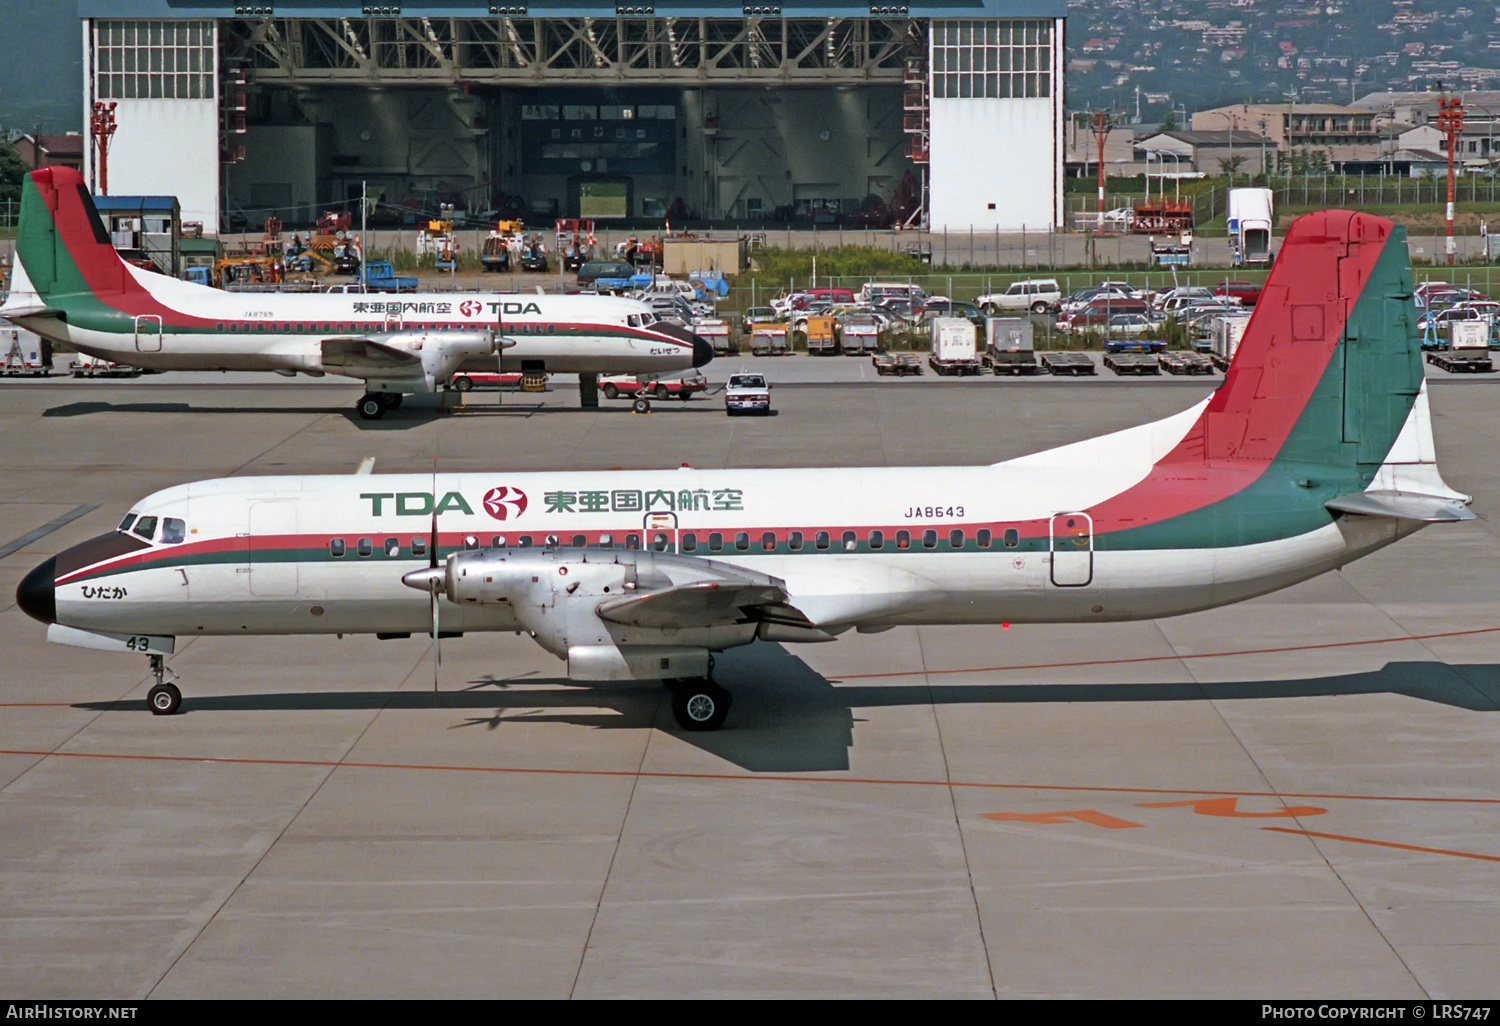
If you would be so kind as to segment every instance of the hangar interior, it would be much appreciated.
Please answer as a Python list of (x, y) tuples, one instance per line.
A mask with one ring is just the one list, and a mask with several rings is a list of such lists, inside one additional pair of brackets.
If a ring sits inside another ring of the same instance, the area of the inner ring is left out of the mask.
[(391, 216), (432, 215), (443, 202), (473, 214), (508, 214), (538, 223), (550, 216), (584, 216), (607, 222), (682, 220), (737, 223), (922, 224), (932, 210), (947, 222), (1002, 227), (1059, 223), (1061, 208), (1062, 4), (1051, 0), (989, 0), (924, 8), (861, 6), (838, 11), (756, 6), (691, 14), (636, 8), (491, 7), (486, 17), (438, 3), (344, 9), (311, 2), (270, 8), (197, 6), (188, 21), (173, 0), (79, 1), (86, 42), (86, 107), (97, 99), (120, 103), (109, 177), (116, 191), (166, 192), (183, 179), (185, 217), (255, 227), (272, 213), (293, 225), (350, 202), (365, 187)]

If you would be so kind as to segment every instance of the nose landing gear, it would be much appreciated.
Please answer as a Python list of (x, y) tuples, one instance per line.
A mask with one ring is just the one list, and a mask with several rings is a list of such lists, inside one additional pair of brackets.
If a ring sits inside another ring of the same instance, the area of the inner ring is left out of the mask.
[(162, 656), (153, 654), (149, 656), (150, 663), (156, 682), (149, 690), (147, 696), (147, 704), (153, 714), (161, 716), (174, 714), (180, 706), (182, 699), (181, 691), (175, 684), (165, 681), (165, 676), (169, 672)]

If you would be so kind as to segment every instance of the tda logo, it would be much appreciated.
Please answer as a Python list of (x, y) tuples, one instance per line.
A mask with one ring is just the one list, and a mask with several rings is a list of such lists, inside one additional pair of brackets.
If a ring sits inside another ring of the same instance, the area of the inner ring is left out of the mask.
[(459, 305), (459, 309), (462, 314), (467, 317), (474, 317), (480, 314), (483, 308), (483, 304), (477, 300), (466, 300)]
[(482, 499), (482, 504), (487, 513), (495, 519), (503, 521), (520, 516), (526, 510), (528, 502), (526, 494), (519, 489), (506, 486), (499, 486), (489, 490)]

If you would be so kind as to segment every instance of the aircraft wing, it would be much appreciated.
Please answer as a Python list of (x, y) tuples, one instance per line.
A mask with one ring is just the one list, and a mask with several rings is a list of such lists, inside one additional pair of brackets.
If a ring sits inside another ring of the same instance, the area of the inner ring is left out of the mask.
[(363, 376), (357, 372), (388, 371), (421, 367), (420, 355), (363, 337), (324, 338), (321, 342), (322, 366), (328, 370), (352, 372), (351, 376)]
[(600, 618), (612, 623), (647, 628), (686, 628), (719, 626), (765, 620), (764, 611), (786, 604), (787, 595), (780, 586), (749, 581), (722, 580), (718, 581), (699, 581), (610, 600), (603, 603), (596, 609)]

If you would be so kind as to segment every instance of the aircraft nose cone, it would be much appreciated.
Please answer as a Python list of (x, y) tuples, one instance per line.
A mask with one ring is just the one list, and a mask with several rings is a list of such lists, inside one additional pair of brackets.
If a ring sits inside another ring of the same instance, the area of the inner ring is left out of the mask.
[(19, 584), (16, 594), (17, 605), (29, 616), (43, 623), (51, 624), (56, 622), (55, 580), (56, 557), (48, 559), (28, 573)]
[(711, 344), (701, 337), (695, 335), (693, 339), (693, 367), (698, 368), (704, 366), (714, 358), (714, 352)]

